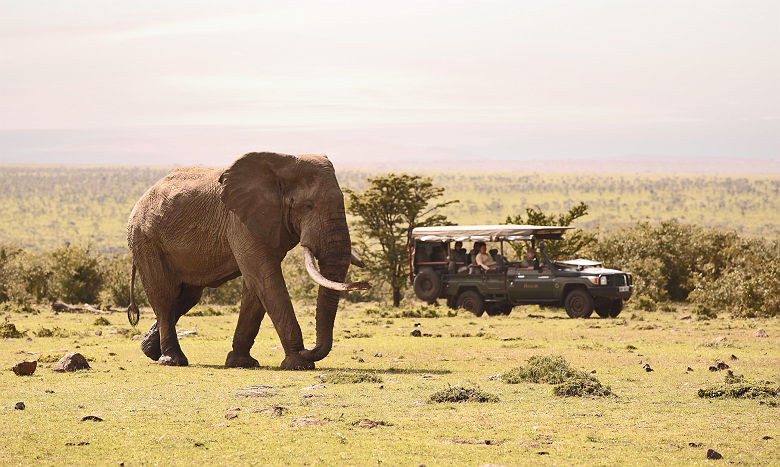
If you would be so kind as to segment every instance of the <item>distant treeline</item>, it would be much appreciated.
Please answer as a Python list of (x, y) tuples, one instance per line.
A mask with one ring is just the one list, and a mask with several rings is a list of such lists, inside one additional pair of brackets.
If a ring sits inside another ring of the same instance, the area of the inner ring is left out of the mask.
[[(599, 235), (596, 242), (582, 255), (604, 261), (605, 266), (619, 268), (633, 273), (636, 290), (632, 302), (649, 311), (664, 309), (664, 302), (673, 301), (694, 303), (700, 316), (712, 316), (724, 311), (742, 317), (777, 316), (780, 311), (780, 241), (741, 237), (737, 233), (668, 221), (659, 224), (639, 223)], [(125, 307), (129, 304), (131, 259), (128, 254), (102, 254), (87, 247), (70, 245), (45, 252), (24, 250), (11, 245), (0, 245), (0, 301), (21, 305), (59, 300), (71, 303), (87, 303), (108, 307)], [(283, 271), (292, 299), (314, 302), (317, 288), (305, 271), (301, 251), (297, 248), (292, 250), (283, 263)], [(237, 305), (241, 297), (241, 277), (215, 289), (207, 289), (202, 303)], [(349, 301), (389, 300), (390, 289), (381, 283), (368, 292), (349, 292), (345, 297)], [(140, 304), (146, 304), (142, 288), (138, 286), (136, 298)], [(363, 270), (353, 270), (356, 279), (367, 279)]]
[[(451, 221), (466, 224), (499, 223), (507, 217), (524, 212), (527, 207), (537, 207), (546, 212), (562, 212), (582, 201), (588, 204), (590, 214), (576, 226), (606, 232), (641, 221), (659, 222), (669, 220), (735, 231), (744, 236), (778, 239), (780, 231), (780, 176), (753, 177), (566, 174), (480, 173), (469, 167), (458, 167), (459, 172), (429, 172), (434, 184), (446, 188), (445, 198), (461, 200), (442, 211)], [(97, 167), (0, 166), (0, 242), (11, 243), (31, 251), (53, 250), (69, 243), (91, 245), (92, 250), (104, 253), (126, 253), (125, 225), (132, 206), (146, 189), (173, 169), (169, 167)], [(360, 191), (366, 187), (366, 178), (379, 172), (339, 170), (338, 177), (342, 186)]]

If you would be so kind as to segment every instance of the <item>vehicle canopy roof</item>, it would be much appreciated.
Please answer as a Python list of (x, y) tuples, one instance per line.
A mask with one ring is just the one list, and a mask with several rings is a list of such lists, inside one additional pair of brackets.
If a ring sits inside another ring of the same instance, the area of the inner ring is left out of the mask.
[(542, 239), (563, 239), (563, 233), (574, 227), (548, 226), (522, 225), (509, 224), (507, 225), (476, 225), (454, 226), (419, 227), (412, 230), (411, 239), (418, 241), (492, 241), (509, 240), (507, 241)]

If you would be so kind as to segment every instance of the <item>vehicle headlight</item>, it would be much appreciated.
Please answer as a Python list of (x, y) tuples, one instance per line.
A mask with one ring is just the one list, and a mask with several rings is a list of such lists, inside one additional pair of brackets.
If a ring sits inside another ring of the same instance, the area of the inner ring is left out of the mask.
[(600, 276), (599, 281), (600, 285), (605, 286), (606, 286), (608, 282), (606, 276)]
[(599, 277), (595, 276), (586, 276), (586, 277), (589, 281), (595, 285), (599, 285)]

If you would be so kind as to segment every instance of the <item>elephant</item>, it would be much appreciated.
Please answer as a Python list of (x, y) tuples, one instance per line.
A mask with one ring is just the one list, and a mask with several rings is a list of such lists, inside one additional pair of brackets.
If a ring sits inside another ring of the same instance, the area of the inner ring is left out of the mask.
[[(157, 320), (143, 338), (141, 347), (144, 354), (161, 365), (186, 366), (188, 361), (179, 344), (175, 328), (178, 319), (198, 303), (205, 287), (216, 287), (241, 275), (243, 286), (239, 315), (232, 346), (224, 364), (228, 367), (257, 367), (260, 363), (249, 355), (264, 315), (270, 316), (285, 353), (281, 369), (314, 369), (314, 363), (326, 357), (332, 348), (334, 321), (342, 291), (369, 289), (366, 282), (344, 283), (350, 264), (364, 266), (352, 249), (345, 213), (344, 200), (332, 163), (323, 155), (292, 155), (262, 152), (245, 154), (226, 169), (199, 167), (178, 168), (147, 190), (133, 208), (127, 224), (128, 244), (132, 253), (131, 298), (128, 317), (133, 325), (137, 324), (139, 313), (134, 294), (136, 270)], [(288, 251), (299, 243), (303, 246), (306, 270), (319, 287), (316, 308), (316, 345), (306, 350), (281, 269), (281, 263)]]

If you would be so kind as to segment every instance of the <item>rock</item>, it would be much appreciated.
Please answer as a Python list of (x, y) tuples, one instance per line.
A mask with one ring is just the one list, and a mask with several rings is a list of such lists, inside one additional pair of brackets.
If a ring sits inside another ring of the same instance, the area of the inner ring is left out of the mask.
[(692, 315), (690, 314), (686, 314), (681, 316), (677, 319), (682, 320), (688, 320), (692, 319)]
[(713, 339), (713, 342), (720, 343), (718, 342), (723, 342), (727, 340), (727, 337), (725, 336), (720, 336)]
[(410, 332), (410, 336), (415, 337), (420, 337), (422, 336), (422, 332), (418, 329), (414, 329), (414, 330)]
[(689, 442), (688, 445), (695, 448), (701, 447), (702, 444), (701, 443), (693, 442)]
[(14, 407), (17, 410), (25, 410), (25, 404), (22, 402), (17, 402)]
[(716, 362), (716, 366), (717, 370), (725, 370), (729, 368), (729, 365), (721, 361), (717, 361), (719, 362)]
[(487, 377), (487, 380), (494, 381), (498, 381), (502, 379), (502, 374), (496, 374)]
[(132, 340), (139, 340), (143, 339), (143, 335), (139, 334), (137, 334), (131, 337)]
[(85, 421), (101, 422), (104, 421), (102, 418), (92, 415), (90, 415), (82, 417), (80, 421), (84, 422)]
[(540, 455), (549, 455), (549, 452), (545, 451), (539, 451), (535, 454)]
[(229, 420), (234, 419), (238, 417), (238, 414), (237, 414), (233, 412), (229, 412), (225, 414), (225, 418)]
[(321, 384), (317, 384), (307, 387), (301, 388), (302, 391), (318, 389), (324, 389), (325, 387), (325, 385)]
[(381, 358), (382, 357), (382, 353), (377, 352), (374, 356), (375, 357)]
[(650, 372), (654, 371), (648, 363), (644, 363), (643, 365), (642, 363), (642, 367), (646, 372)]
[(687, 370), (685, 371), (690, 372), (694, 371), (691, 367), (687, 367)]
[(60, 372), (74, 372), (72, 371), (91, 369), (85, 357), (79, 353), (68, 353), (58, 361), (53, 368), (53, 371)]
[(763, 328), (761, 328), (759, 329), (753, 333), (753, 336), (759, 338), (768, 338), (768, 334), (767, 333)]
[(712, 449), (708, 449), (706, 453), (706, 458), (709, 459), (715, 460), (722, 459), (722, 455), (716, 451)]
[(736, 355), (732, 354), (730, 357), (731, 360), (738, 360), (738, 357)]
[(181, 331), (177, 332), (177, 335), (178, 337), (195, 336), (197, 335), (197, 331), (192, 330), (190, 331)]
[(769, 440), (773, 439), (773, 437), (766, 435), (768, 436), (764, 436), (763, 435), (762, 440)]
[(102, 330), (96, 330), (94, 334), (97, 336), (102, 336)]
[(14, 365), (12, 369), (15, 374), (19, 376), (27, 376), (32, 375), (35, 371), (37, 367), (37, 361), (24, 361)]

